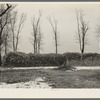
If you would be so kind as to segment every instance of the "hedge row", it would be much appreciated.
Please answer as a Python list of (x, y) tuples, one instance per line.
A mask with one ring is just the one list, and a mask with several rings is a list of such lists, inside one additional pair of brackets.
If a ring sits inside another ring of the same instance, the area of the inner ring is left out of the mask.
[(58, 66), (63, 64), (64, 62), (64, 56), (60, 54), (55, 55), (57, 54), (42, 54), (36, 55), (29, 53), (31, 54), (27, 54), (19, 52), (15, 53), (11, 52), (9, 53), (8, 54), (4, 56), (3, 61), (3, 66), (6, 67), (11, 67), (9, 66), (18, 67), (24, 67), (39, 66)]
[(64, 55), (66, 58), (67, 60), (68, 58), (69, 63), (73, 66), (100, 66), (100, 54), (94, 53), (87, 53), (83, 54), (77, 53), (64, 53)]
[(6, 67), (12, 67), (10, 66), (17, 67), (25, 67), (40, 66), (59, 66), (63, 64), (66, 60), (73, 66), (100, 66), (100, 54), (94, 53), (89, 53), (81, 55), (80, 53), (72, 53), (56, 54), (43, 54), (35, 55), (31, 53), (27, 54), (20, 52), (15, 53), (11, 52), (9, 53), (8, 54), (4, 56), (3, 61), (3, 66)]

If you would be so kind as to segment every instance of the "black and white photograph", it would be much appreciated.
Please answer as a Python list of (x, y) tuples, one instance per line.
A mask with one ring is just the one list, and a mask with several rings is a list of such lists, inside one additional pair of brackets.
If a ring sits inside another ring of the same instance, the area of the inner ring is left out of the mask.
[(25, 3), (15, 2), (0, 2), (0, 89), (96, 89), (100, 89), (100, 3), (86, 3), (81, 3), (77, 2), (73, 3), (69, 2), (65, 3), (61, 2), (60, 3), (54, 2), (50, 3), (40, 2), (29, 2)]

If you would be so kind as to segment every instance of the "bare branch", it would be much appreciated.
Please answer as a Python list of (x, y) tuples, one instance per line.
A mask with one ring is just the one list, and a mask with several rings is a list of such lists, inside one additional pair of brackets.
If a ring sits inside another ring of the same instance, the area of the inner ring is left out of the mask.
[[(56, 21), (54, 17), (53, 16), (53, 21), (52, 21), (50, 16), (49, 15), (48, 19), (51, 26), (54, 34), (55, 45), (56, 51), (56, 55), (58, 52), (58, 31), (57, 28), (58, 30), (57, 24), (58, 26), (57, 19)], [(53, 23), (54, 21), (54, 25)]]
[(38, 33), (40, 25), (41, 15), (41, 11), (39, 11), (39, 15), (37, 19), (36, 20), (35, 14), (32, 19), (32, 23), (33, 35), (32, 33), (33, 39), (32, 37), (33, 41), (31, 43), (33, 46), (34, 50), (34, 54), (40, 53), (38, 52), (40, 45), (39, 47), (40, 43), (38, 42), (41, 42), (37, 40), (39, 40), (39, 35), (38, 37), (39, 34)]
[(7, 8), (3, 11), (1, 12), (0, 17), (2, 17), (5, 13), (6, 15), (6, 12), (13, 6), (10, 4), (6, 4)]
[(80, 48), (81, 53), (84, 53), (85, 45), (89, 44), (88, 43), (87, 34), (87, 32), (89, 28), (88, 29), (88, 25), (85, 21), (84, 18), (84, 14), (82, 10), (78, 10), (78, 12), (76, 9), (76, 13), (77, 25), (77, 30), (78, 28), (77, 32), (76, 36), (77, 34), (77, 38), (76, 38), (78, 41)]
[(26, 18), (26, 15), (23, 13), (22, 12), (20, 19), (20, 21), (18, 27), (16, 38), (16, 50), (17, 52), (19, 41), (19, 35), (23, 27), (24, 22)]

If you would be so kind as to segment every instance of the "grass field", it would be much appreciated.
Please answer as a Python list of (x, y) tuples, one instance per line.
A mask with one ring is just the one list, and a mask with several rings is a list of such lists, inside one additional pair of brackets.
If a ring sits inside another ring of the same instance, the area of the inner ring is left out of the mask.
[(70, 71), (66, 71), (54, 69), (26, 69), (22, 70), (24, 69), (16, 70), (13, 69), (9, 70), (5, 70), (1, 72), (0, 70), (0, 82), (4, 82), (8, 84), (23, 82), (34, 81), (36, 78), (41, 77), (45, 77), (45, 82), (52, 85), (49, 85), (53, 88), (100, 88), (100, 70), (86, 70)]

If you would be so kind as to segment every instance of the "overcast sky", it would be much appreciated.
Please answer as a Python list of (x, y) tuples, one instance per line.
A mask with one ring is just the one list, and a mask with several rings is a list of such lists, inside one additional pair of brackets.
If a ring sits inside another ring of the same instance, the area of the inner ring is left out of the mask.
[(41, 22), (40, 22), (42, 34), (43, 34), (43, 51), (42, 49), (41, 53), (53, 53), (55, 52), (55, 48), (53, 38), (53, 34), (52, 29), (48, 20), (47, 17), (50, 16), (54, 15), (58, 22), (59, 41), (58, 53), (73, 52), (80, 52), (79, 45), (80, 44), (76, 43), (75, 36), (76, 35), (75, 33), (77, 30), (77, 23), (76, 18), (75, 9), (81, 9), (84, 11), (85, 15), (85, 20), (89, 22), (88, 39), (89, 45), (86, 46), (85, 51), (86, 52), (99, 52), (98, 48), (98, 42), (96, 38), (96, 33), (95, 33), (97, 25), (100, 23), (100, 6), (97, 4), (90, 4), (84, 3), (86, 4), (80, 3), (75, 3), (71, 4), (65, 3), (34, 3), (30, 2), (32, 3), (23, 3), (19, 4), (18, 2), (16, 9), (18, 10), (19, 14), (21, 13), (25, 13), (27, 16), (27, 20), (26, 20), (22, 31), (20, 35), (20, 38), (19, 51), (29, 53), (29, 52), (33, 52), (33, 48), (30, 42), (31, 32), (32, 34), (32, 29), (31, 20), (33, 15), (35, 15), (37, 18), (39, 10), (43, 11), (42, 12)]

